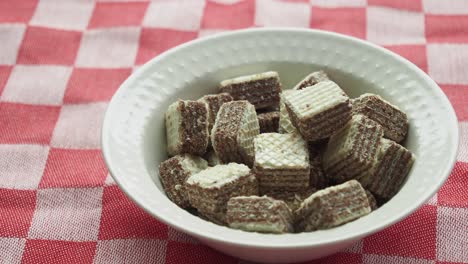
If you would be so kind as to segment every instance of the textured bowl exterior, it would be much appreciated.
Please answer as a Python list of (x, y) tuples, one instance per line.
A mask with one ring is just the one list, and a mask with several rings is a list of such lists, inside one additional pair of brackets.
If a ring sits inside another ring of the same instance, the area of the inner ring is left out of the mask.
[[(403, 219), (423, 204), (437, 191), (447, 178), (455, 162), (458, 143), (458, 128), (455, 114), (448, 100), (437, 85), (421, 70), (406, 60), (389, 51), (358, 39), (324, 31), (295, 29), (252, 29), (217, 35), (187, 43), (160, 55), (144, 65), (124, 82), (110, 102), (105, 118), (102, 133), (102, 148), (106, 162), (114, 179), (125, 193), (140, 206), (155, 217), (181, 231), (190, 234), (210, 246), (231, 255), (252, 261), (273, 262), (303, 261), (331, 254), (363, 238)], [(187, 99), (196, 99), (205, 94), (215, 92), (217, 83), (224, 79), (240, 75), (272, 70), (279, 72), (284, 88), (290, 88), (306, 74), (317, 69), (324, 69), (350, 96), (355, 97), (364, 92), (371, 92), (379, 94), (405, 111), (409, 117), (410, 129), (405, 145), (418, 157), (408, 178), (401, 190), (393, 199), (373, 213), (356, 221), (336, 228), (308, 233), (277, 235), (250, 233), (216, 225), (191, 215), (171, 202), (162, 191), (157, 168), (158, 164), (166, 158), (166, 148), (164, 130), (164, 114), (169, 104), (178, 98)]]

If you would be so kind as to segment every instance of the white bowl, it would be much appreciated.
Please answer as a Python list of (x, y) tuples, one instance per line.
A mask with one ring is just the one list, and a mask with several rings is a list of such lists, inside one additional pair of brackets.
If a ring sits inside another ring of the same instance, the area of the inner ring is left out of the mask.
[[(458, 143), (458, 128), (454, 111), (446, 97), (436, 83), (417, 67), (401, 57), (387, 50), (355, 38), (323, 31), (295, 29), (252, 29), (217, 35), (193, 41), (170, 50), (146, 63), (123, 83), (110, 102), (104, 121), (102, 133), (102, 147), (105, 159), (112, 175), (122, 190), (134, 201), (152, 215), (176, 229), (191, 235), (208, 245), (227, 254), (251, 261), (272, 262), (303, 261), (331, 254), (351, 245), (362, 238), (400, 221), (421, 206), (439, 189), (448, 176), (455, 162)], [(158, 175), (158, 164), (166, 158), (164, 114), (169, 104), (178, 99), (196, 99), (205, 94), (216, 92), (217, 85), (221, 80), (237, 76), (272, 70), (279, 72), (283, 87), (290, 88), (308, 73), (322, 68), (353, 98), (366, 91), (379, 94), (405, 111), (409, 117), (410, 129), (405, 145), (415, 154), (417, 158), (408, 178), (399, 193), (387, 203), (371, 214), (355, 221), (333, 229), (306, 233), (278, 235), (251, 233), (216, 225), (196, 217), (173, 204), (164, 194)]]

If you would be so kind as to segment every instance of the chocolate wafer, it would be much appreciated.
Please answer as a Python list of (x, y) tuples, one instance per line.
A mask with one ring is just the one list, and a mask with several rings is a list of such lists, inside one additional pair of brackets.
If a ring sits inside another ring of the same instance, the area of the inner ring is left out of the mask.
[(231, 197), (242, 196), (258, 195), (258, 184), (255, 176), (248, 167), (242, 164), (232, 163), (207, 168), (200, 172), (189, 177), (186, 182), (186, 188), (190, 204), (197, 209), (199, 213), (209, 219), (213, 220), (218, 223), (225, 223), (226, 204)]
[(171, 200), (179, 206), (183, 208), (187, 208), (190, 206), (185, 189), (185, 183), (188, 177), (201, 171), (207, 168), (207, 161), (199, 157), (188, 154), (181, 155), (177, 155), (162, 162), (159, 167), (159, 174), (164, 189), (169, 199)]
[(290, 119), (288, 111), (284, 103), (284, 101), (283, 97), (287, 94), (293, 92), (293, 90), (284, 90), (281, 94), (281, 98), (279, 108), (280, 106), (280, 112), (279, 125), (278, 132), (281, 133), (292, 133), (297, 131), (297, 130), (292, 123)]
[(304, 189), (309, 186), (309, 177), (310, 173), (309, 156), (307, 144), (298, 133), (290, 134), (268, 133), (258, 135), (254, 140), (255, 152), (255, 160), (253, 169), (259, 180), (259, 185), (263, 188), (290, 190)]
[(276, 72), (270, 71), (262, 73), (239, 77), (222, 81), (219, 87), (220, 91), (228, 93), (236, 100), (247, 100), (254, 105), (256, 109), (261, 109), (271, 107), (277, 107), (280, 99), (281, 85), (278, 73)]
[(284, 94), (283, 98), (292, 123), (307, 141), (315, 141), (329, 137), (345, 125), (351, 117), (351, 104), (349, 98), (337, 84), (331, 81), (323, 81), (312, 86), (299, 90)]
[(368, 176), (361, 180), (364, 186), (375, 195), (378, 199), (387, 200), (391, 198), (399, 191), (413, 164), (415, 159), (413, 154), (404, 147), (393, 141), (383, 138), (381, 141), (380, 147), (377, 152), (377, 156), (374, 162), (371, 172)]
[(310, 86), (312, 86), (322, 81), (325, 81), (330, 80), (326, 73), (323, 71), (315, 71), (317, 72), (312, 72), (312, 73), (308, 75), (296, 85), (293, 89), (294, 90), (300, 90)]
[(278, 234), (292, 232), (293, 230), (293, 220), (292, 213), (285, 202), (273, 199), (265, 196), (261, 197), (257, 196), (238, 196), (230, 199), (227, 204), (227, 209), (226, 220), (229, 227), (251, 232), (272, 233)]
[(259, 121), (260, 133), (267, 133), (278, 132), (279, 123), (279, 119), (280, 115), (278, 111), (272, 111), (274, 112), (257, 113), (258, 121)]
[(352, 100), (353, 104), (353, 113), (366, 115), (366, 116), (380, 124), (384, 130), (384, 137), (400, 143), (406, 136), (409, 124), (406, 114), (396, 106), (388, 102), (378, 95), (367, 93), (357, 98)]
[(169, 106), (165, 116), (166, 129), (167, 147), (167, 151), (170, 156), (185, 153), (197, 155), (202, 155), (206, 152), (209, 140), (207, 109), (204, 103), (195, 101), (189, 101), (179, 100)]
[(227, 93), (220, 93), (218, 94), (212, 94), (206, 95), (199, 99), (198, 101), (204, 102), (205, 103), (207, 107), (208, 117), (209, 126), (209, 130), (210, 132), (215, 122), (216, 117), (219, 110), (222, 105), (223, 104), (227, 102), (233, 101), (233, 99), (231, 95)]
[(312, 187), (307, 187), (309, 188), (304, 189), (289, 191), (291, 190), (277, 189), (279, 190), (268, 188), (259, 188), (260, 195), (264, 195), (272, 198), (278, 200), (280, 200), (286, 203), (290, 209), (294, 211), (299, 208), (299, 207), (304, 200), (312, 194), (318, 190)]
[(311, 231), (330, 228), (344, 224), (359, 218), (371, 212), (368, 199), (365, 191), (357, 180), (352, 180), (342, 184), (324, 189), (316, 192), (303, 201), (299, 209), (295, 211), (296, 224), (295, 227), (297, 232)]
[(335, 182), (340, 183), (352, 179), (360, 179), (368, 174), (373, 165), (375, 159), (380, 146), (380, 141), (383, 136), (383, 128), (376, 122), (363, 115), (355, 115), (343, 128), (331, 137), (328, 143), (327, 148), (323, 156), (323, 167), (328, 178)]
[(369, 205), (372, 211), (376, 210), (377, 208), (378, 210), (378, 205), (377, 201), (375, 197), (370, 191), (366, 190), (364, 191), (366, 191), (366, 195), (368, 199), (369, 203)]
[(211, 132), (211, 142), (216, 153), (222, 163), (227, 163), (231, 162), (244, 163), (250, 166), (253, 164), (254, 153), (253, 138), (259, 134), (259, 125), (258, 120), (254, 106), (247, 101), (235, 101), (226, 103), (222, 105), (218, 113), (215, 124)]

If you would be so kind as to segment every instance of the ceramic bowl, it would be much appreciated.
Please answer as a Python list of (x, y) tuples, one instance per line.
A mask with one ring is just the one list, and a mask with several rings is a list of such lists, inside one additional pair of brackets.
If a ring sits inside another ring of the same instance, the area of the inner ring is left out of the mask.
[[(458, 143), (458, 130), (456, 116), (448, 100), (436, 83), (417, 67), (405, 59), (385, 49), (358, 39), (338, 34), (316, 30), (280, 29), (251, 29), (216, 35), (196, 40), (174, 48), (156, 57), (141, 67), (124, 82), (111, 100), (106, 113), (102, 133), (102, 150), (111, 174), (119, 186), (136, 204), (161, 221), (196, 238), (207, 245), (227, 254), (247, 260), (265, 262), (281, 262), (304, 261), (329, 255), (349, 246), (366, 236), (379, 231), (405, 218), (432, 197), (448, 177), (455, 162)], [(218, 82), (228, 78), (272, 70), (279, 73), (284, 89), (292, 88), (304, 75), (321, 68), (353, 98), (367, 92), (377, 93), (406, 112), (410, 123), (409, 133), (404, 145), (416, 155), (417, 159), (406, 181), (397, 195), (376, 211), (353, 222), (332, 229), (306, 233), (277, 235), (252, 233), (231, 229), (211, 223), (194, 216), (172, 203), (165, 195), (158, 176), (158, 164), (167, 158), (164, 122), (164, 114), (169, 104), (178, 99), (196, 99), (206, 94), (215, 93)]]

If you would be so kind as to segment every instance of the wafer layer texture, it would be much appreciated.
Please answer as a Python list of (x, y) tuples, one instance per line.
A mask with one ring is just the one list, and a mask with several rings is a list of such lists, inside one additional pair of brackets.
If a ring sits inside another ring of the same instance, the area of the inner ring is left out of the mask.
[(368, 199), (365, 191), (357, 180), (352, 180), (342, 184), (324, 189), (316, 192), (303, 201), (299, 209), (295, 211), (296, 217), (296, 231), (301, 232), (332, 228), (349, 222), (359, 218), (371, 212)]
[(307, 141), (315, 141), (327, 138), (336, 132), (346, 124), (351, 117), (351, 106), (350, 99), (338, 85), (331, 81), (323, 81), (313, 86), (307, 87), (303, 89), (284, 94), (284, 102), (292, 123)]
[(258, 120), (259, 121), (260, 133), (267, 133), (278, 132), (280, 115), (279, 111), (271, 111), (273, 112), (259, 113), (257, 114)]
[(185, 153), (197, 155), (202, 155), (206, 152), (209, 140), (209, 135), (208, 114), (207, 109), (204, 103), (196, 101), (187, 101), (179, 100), (170, 105), (165, 115), (167, 146), (167, 151), (170, 156), (172, 156)]
[(315, 71), (317, 72), (313, 72), (308, 75), (297, 84), (293, 89), (294, 90), (300, 90), (310, 86), (312, 86), (320, 82), (330, 80), (326, 73), (323, 71)]
[(328, 178), (334, 182), (341, 183), (351, 179), (361, 179), (367, 176), (373, 165), (379, 149), (381, 140), (383, 136), (383, 128), (376, 122), (363, 115), (355, 115), (343, 128), (331, 137), (327, 145), (327, 148), (323, 156), (323, 167)]
[(244, 163), (252, 167), (254, 156), (254, 151), (253, 140), (255, 136), (259, 134), (259, 124), (255, 109), (252, 104), (245, 100), (243, 101), (235, 101), (226, 103), (222, 105), (218, 113), (215, 124), (211, 132), (211, 142), (216, 153), (222, 163), (227, 163), (231, 162)]
[(393, 105), (378, 95), (367, 93), (357, 98), (352, 100), (353, 108), (353, 113), (366, 115), (366, 116), (380, 124), (384, 130), (384, 137), (392, 140), (396, 142), (401, 142), (406, 136), (409, 125), (406, 114), (397, 107), (398, 106)]
[(186, 180), (192, 175), (197, 173), (207, 168), (207, 161), (199, 157), (188, 154), (184, 154), (175, 156), (161, 163), (159, 167), (159, 173), (162, 184), (166, 194), (170, 200), (171, 200), (179, 206), (183, 208), (187, 208), (190, 206), (187, 195), (185, 185)]
[(209, 128), (210, 132), (215, 122), (216, 117), (219, 110), (222, 105), (223, 104), (227, 102), (233, 101), (233, 100), (232, 96), (227, 93), (222, 93), (218, 94), (214, 94), (206, 95), (199, 99), (198, 101), (205, 103), (207, 108), (208, 118)]
[(259, 180), (259, 184), (262, 188), (266, 188), (290, 190), (305, 188), (309, 187), (309, 177), (310, 171), (309, 156), (307, 144), (304, 140), (298, 133), (292, 134), (265, 133), (257, 136), (254, 141), (255, 149), (255, 154), (254, 171)]
[(229, 93), (235, 100), (246, 100), (253, 104), (257, 110), (270, 107), (277, 107), (280, 99), (281, 85), (278, 73), (271, 71), (267, 72), (244, 76), (222, 81), (220, 84), (219, 88), (221, 92)]
[(190, 204), (197, 209), (199, 213), (209, 219), (213, 219), (217, 223), (225, 223), (226, 206), (229, 199), (236, 196), (243, 196), (258, 195), (258, 184), (255, 176), (248, 167), (242, 164), (232, 163), (210, 167), (191, 176), (187, 180), (186, 187)]
[(411, 152), (396, 142), (383, 138), (375, 160), (371, 171), (368, 177), (364, 178), (362, 181), (365, 187), (380, 199), (387, 200), (391, 198), (399, 191), (409, 172), (414, 162), (415, 158)]
[(228, 202), (226, 220), (229, 227), (246, 231), (266, 233), (276, 233), (276, 234), (292, 232), (293, 230), (293, 219), (291, 211), (285, 202), (273, 199), (265, 196), (261, 197), (257, 196), (240, 196), (231, 198)]

